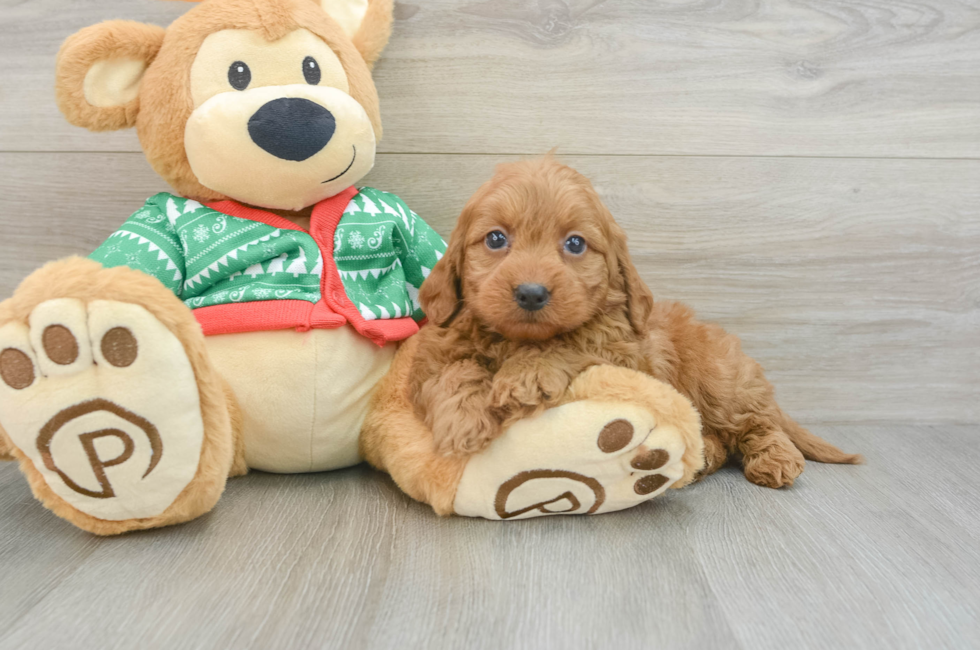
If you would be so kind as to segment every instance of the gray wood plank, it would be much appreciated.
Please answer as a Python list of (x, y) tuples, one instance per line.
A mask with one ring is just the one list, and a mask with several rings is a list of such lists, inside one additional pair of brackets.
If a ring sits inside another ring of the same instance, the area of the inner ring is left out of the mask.
[[(541, 153), (557, 145), (567, 153), (980, 157), (980, 6), (960, 0), (919, 0), (898, 4), (881, 0), (858, 3), (807, 0), (676, 2), (569, 0), (529, 3), (518, 0), (430, 0), (399, 3), (393, 40), (376, 73), (387, 130), (382, 152)], [(104, 19), (121, 18), (167, 24), (187, 6), (153, 0), (5, 2), (0, 17), (0, 64), (5, 73), (0, 95), (0, 150), (136, 151), (134, 134), (89, 134), (66, 124), (55, 107), (52, 88), (54, 58), (61, 41), (76, 29)]]
[[(34, 504), (14, 465), (0, 466), (0, 558), (6, 583), (26, 588), (37, 575), (53, 575), (44, 594), (24, 603), (17, 588), (0, 591), (0, 648), (49, 647), (210, 647), (647, 648), (651, 647), (772, 648), (966, 648), (980, 639), (980, 613), (977, 609), (980, 557), (975, 523), (949, 513), (976, 513), (979, 482), (970, 470), (980, 461), (980, 440), (975, 425), (934, 427), (909, 424), (823, 427), (817, 433), (867, 454), (867, 466), (847, 467), (810, 464), (793, 489), (773, 491), (748, 484), (735, 468), (727, 468), (697, 485), (629, 511), (592, 518), (555, 518), (503, 523), (438, 517), (398, 492), (388, 479), (363, 467), (323, 474), (280, 476), (257, 473), (233, 481), (212, 514), (184, 526), (108, 539), (87, 538)], [(945, 476), (956, 477), (958, 489), (935, 489)], [(81, 540), (87, 545), (85, 555), (63, 551)]]
[[(737, 645), (702, 568), (693, 555), (687, 533), (672, 520), (671, 501), (647, 509), (643, 517), (593, 518), (583, 522), (570, 519), (539, 525), (535, 522), (511, 527), (481, 520), (464, 523), (442, 519), (436, 524), (423, 517), (407, 517), (394, 540), (392, 564), (368, 641), (371, 647), (426, 647), (439, 646), (455, 648), (490, 647), (548, 648), (553, 647), (608, 647), (733, 648)], [(420, 545), (435, 552), (419, 552)], [(403, 619), (416, 621), (410, 628)]]
[(39, 517), (36, 509), (38, 504), (33, 498), (25, 480), (13, 463), (0, 463), (0, 568), (0, 629), (6, 628), (43, 600), (54, 587), (71, 574), (98, 548), (98, 541), (95, 537), (66, 525), (55, 517)]
[[(187, 647), (295, 648), (426, 647), (436, 648), (549, 647), (559, 641), (587, 640), (585, 648), (612, 642), (623, 648), (645, 647), (648, 638), (677, 647), (737, 647), (682, 529), (672, 524), (667, 509), (649, 510), (644, 517), (613, 517), (501, 526), (480, 520), (441, 519), (397, 491), (387, 479), (363, 467), (326, 474), (285, 477), (258, 473), (232, 482), (218, 508), (204, 519), (181, 527), (95, 542), (97, 548), (85, 562), (69, 557), (52, 562), (75, 570), (0, 634), (0, 649), (33, 645), (86, 648)], [(28, 580), (36, 565), (29, 559), (12, 568), (16, 579)], [(37, 519), (51, 519), (35, 504), (24, 504)], [(16, 485), (9, 492), (23, 492), (27, 486)], [(75, 534), (67, 524), (59, 534)]]
[[(974, 427), (925, 428), (893, 425), (874, 427), (834, 427), (826, 432), (830, 439), (844, 440), (867, 455), (867, 466), (846, 468), (809, 464), (801, 480), (789, 491), (760, 491), (743, 481), (732, 481), (724, 496), (705, 488), (688, 492), (682, 524), (690, 527), (694, 547), (742, 647), (951, 648), (975, 647), (980, 637), (980, 611), (977, 607), (980, 578), (980, 546), (976, 545), (975, 527), (936, 508), (936, 487), (980, 461), (980, 444)], [(976, 514), (977, 478), (974, 474), (950, 490), (957, 511)]]
[[(567, 161), (591, 177), (629, 236), (635, 261), (657, 298), (680, 299), (694, 306), (705, 319), (718, 321), (741, 336), (748, 351), (765, 365), (787, 410), (806, 421), (942, 420), (975, 422), (980, 415), (980, 254), (980, 161), (957, 161), (569, 156)], [(148, 196), (165, 188), (139, 154), (37, 154), (0, 154), (0, 295), (8, 296), (22, 277), (47, 260), (91, 251)], [(511, 157), (411, 155), (382, 155), (366, 182), (397, 193), (446, 237), (465, 198), (492, 173), (493, 165)]]

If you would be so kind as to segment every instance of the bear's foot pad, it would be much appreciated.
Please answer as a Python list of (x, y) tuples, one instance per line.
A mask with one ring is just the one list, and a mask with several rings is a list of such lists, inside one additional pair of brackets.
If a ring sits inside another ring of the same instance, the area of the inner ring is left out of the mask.
[(17, 449), (26, 456), (56, 497), (82, 513), (104, 520), (115, 521), (156, 516), (165, 511), (196, 475), (203, 442), (203, 428), (198, 389), (193, 369), (179, 340), (142, 306), (110, 301), (93, 301), (87, 305), (76, 299), (57, 299), (38, 304), (26, 323), (12, 322), (0, 327), (0, 421)]
[(659, 425), (650, 411), (631, 404), (579, 401), (549, 410), (537, 418), (518, 422), (484, 452), (469, 460), (457, 489), (454, 507), (456, 514), (502, 520), (561, 514), (595, 514), (628, 508), (660, 495), (684, 474), (683, 456), (685, 447), (682, 435), (673, 426)]

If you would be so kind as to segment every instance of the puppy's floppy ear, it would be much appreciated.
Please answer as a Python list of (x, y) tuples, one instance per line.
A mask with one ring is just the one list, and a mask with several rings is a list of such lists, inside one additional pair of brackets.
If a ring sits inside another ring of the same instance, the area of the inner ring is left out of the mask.
[(393, 19), (393, 0), (317, 0), (324, 11), (339, 24), (344, 31), (351, 39), (370, 69), (380, 56), (390, 37)]
[(56, 94), (59, 107), (70, 123), (96, 131), (115, 130), (134, 126), (139, 109), (139, 86), (146, 69), (155, 58), (163, 41), (165, 30), (161, 27), (130, 21), (115, 20), (101, 23), (83, 29), (66, 39), (58, 54), (56, 68)]
[(629, 255), (626, 236), (623, 230), (616, 223), (603, 205), (602, 209), (606, 210), (610, 232), (610, 272), (612, 276), (610, 284), (612, 289), (625, 292), (627, 316), (634, 331), (638, 334), (644, 333), (647, 329), (648, 320), (653, 308), (653, 297), (651, 292), (640, 276)]
[(423, 283), (419, 293), (419, 301), (428, 319), (438, 326), (444, 326), (455, 316), (463, 301), (461, 277), (467, 232), (468, 206), (463, 212), (450, 236), (447, 249), (443, 257), (439, 260)]

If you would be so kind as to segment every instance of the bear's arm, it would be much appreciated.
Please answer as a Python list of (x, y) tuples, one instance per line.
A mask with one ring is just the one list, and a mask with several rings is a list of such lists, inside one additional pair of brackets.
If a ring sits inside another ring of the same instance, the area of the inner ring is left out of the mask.
[(181, 297), (185, 270), (184, 248), (173, 225), (177, 214), (171, 215), (167, 211), (177, 212), (173, 195), (163, 193), (152, 197), (95, 251), (88, 256), (106, 268), (124, 266), (143, 272), (156, 278), (177, 296)]
[(424, 319), (425, 315), (417, 301), (418, 290), (433, 267), (446, 251), (446, 244), (439, 234), (395, 195), (388, 194), (404, 217), (404, 223), (396, 223), (394, 241), (404, 272), (406, 281), (411, 288), (413, 307), (412, 318), (417, 321)]

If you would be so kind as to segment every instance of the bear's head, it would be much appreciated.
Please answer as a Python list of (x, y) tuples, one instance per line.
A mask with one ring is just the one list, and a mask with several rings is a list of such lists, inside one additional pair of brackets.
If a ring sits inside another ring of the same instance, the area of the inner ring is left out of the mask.
[(300, 211), (349, 187), (371, 170), (381, 130), (378, 96), (369, 70), (388, 41), (392, 19), (392, 0), (204, 0), (166, 28), (127, 21), (109, 21), (86, 28), (67, 39), (58, 55), (56, 91), (61, 110), (71, 123), (97, 131), (136, 127), (143, 150), (152, 166), (179, 194), (201, 201), (231, 199), (263, 208)]

